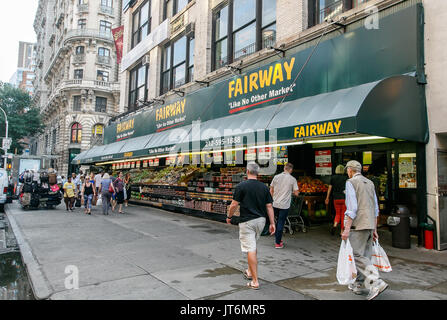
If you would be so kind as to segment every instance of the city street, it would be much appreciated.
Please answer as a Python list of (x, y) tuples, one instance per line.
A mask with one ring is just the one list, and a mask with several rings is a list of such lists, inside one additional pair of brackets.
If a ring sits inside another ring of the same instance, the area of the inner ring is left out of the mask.
[[(148, 207), (128, 206), (123, 216), (113, 212), (108, 216), (101, 215), (99, 207), (94, 208), (91, 216), (83, 214), (84, 208), (76, 208), (75, 212), (66, 212), (63, 205), (53, 210), (24, 211), (17, 203), (7, 205), (6, 211), (20, 247), (37, 299), (168, 299), (172, 300), (201, 299), (260, 300), (264, 299), (319, 300), (364, 300), (366, 296), (354, 295), (346, 287), (338, 284), (335, 275), (340, 238), (329, 234), (327, 225), (310, 228), (307, 233), (286, 234), (284, 238), (285, 248), (281, 250), (273, 248), (273, 237), (261, 237), (258, 248), (260, 290), (250, 290), (245, 287), (246, 281), (241, 272), (246, 266), (245, 259), (240, 250), (237, 226), (188, 216)], [(376, 300), (447, 299), (447, 253), (417, 247), (414, 238), (411, 250), (391, 248), (391, 235), (387, 229), (380, 229), (379, 233), (382, 245), (389, 255), (393, 271), (382, 276), (391, 286)], [(79, 274), (79, 289), (66, 289), (66, 281), (77, 267)]]

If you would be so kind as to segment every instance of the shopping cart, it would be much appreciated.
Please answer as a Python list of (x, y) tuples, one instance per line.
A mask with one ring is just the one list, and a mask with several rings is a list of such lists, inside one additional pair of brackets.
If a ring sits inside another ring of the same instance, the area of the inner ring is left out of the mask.
[(291, 207), (290, 207), (288, 216), (285, 223), (284, 228), (284, 232), (288, 232), (292, 235), (296, 230), (297, 232), (297, 226), (303, 232), (307, 232), (304, 222), (303, 218), (301, 217), (301, 213), (304, 202), (304, 196), (299, 195), (298, 197), (292, 197)]

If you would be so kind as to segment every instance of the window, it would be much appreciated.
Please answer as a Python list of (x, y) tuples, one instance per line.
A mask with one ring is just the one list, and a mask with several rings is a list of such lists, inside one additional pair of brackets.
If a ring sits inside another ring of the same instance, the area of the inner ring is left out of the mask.
[(138, 9), (133, 15), (132, 41), (132, 48), (136, 46), (139, 43), (146, 38), (146, 36), (150, 33), (151, 17), (150, 11), (151, 9), (150, 5), (150, 1), (146, 1), (143, 5), (141, 5)]
[(83, 69), (77, 69), (75, 70), (74, 71), (74, 79), (83, 79)]
[(71, 143), (81, 143), (82, 137), (82, 125), (79, 123), (74, 123), (71, 127)]
[(97, 70), (97, 81), (101, 81), (108, 82), (109, 80), (109, 72), (100, 70)]
[(100, 33), (103, 34), (107, 35), (110, 34), (111, 30), (111, 22), (106, 21), (102, 20), (100, 22)]
[(173, 16), (179, 12), (187, 6), (187, 4), (192, 0), (164, 0), (164, 11), (163, 20), (164, 20)]
[(113, 5), (113, 0), (101, 0), (101, 6), (108, 7), (110, 7), (110, 9)]
[(104, 126), (103, 124), (97, 124), (93, 126), (92, 131), (92, 135), (95, 137), (101, 137), (103, 136)]
[(213, 15), (213, 68), (214, 70), (232, 62), (254, 53), (266, 47), (274, 45), (276, 38), (276, 0), (229, 0), (227, 4), (215, 11)]
[(57, 134), (57, 130), (55, 129), (53, 129), (52, 134), (52, 147), (54, 148), (56, 146)]
[(161, 95), (171, 89), (178, 87), (188, 82), (192, 79), (193, 67), (193, 58), (194, 38), (183, 36), (165, 47), (162, 58), (163, 60), (162, 64)]
[(78, 96), (74, 96), (73, 99), (73, 111), (81, 111), (81, 97), (79, 94)]
[(75, 53), (76, 55), (80, 55), (84, 54), (84, 48), (85, 50), (84, 46), (77, 46), (75, 49)]
[(107, 98), (101, 97), (96, 97), (95, 110), (95, 112), (100, 112), (105, 113), (107, 109)]
[(110, 55), (110, 50), (106, 48), (101, 47), (99, 48), (98, 49), (98, 55), (104, 57), (109, 57)]
[(149, 74), (148, 70), (148, 66), (140, 64), (138, 66), (131, 70), (130, 75), (129, 98), (129, 110), (133, 110), (137, 108), (138, 100), (145, 101), (147, 97), (147, 91), (149, 82), (148, 80)]
[(86, 27), (86, 19), (79, 19), (78, 22), (78, 29), (85, 29)]
[(334, 17), (348, 10), (349, 10), (369, 1), (370, 0), (309, 0), (309, 27), (322, 23), (326, 20)]

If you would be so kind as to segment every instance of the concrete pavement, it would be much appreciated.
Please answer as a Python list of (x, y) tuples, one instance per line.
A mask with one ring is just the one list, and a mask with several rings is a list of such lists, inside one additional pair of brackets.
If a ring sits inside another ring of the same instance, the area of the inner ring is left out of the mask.
[[(261, 237), (259, 244), (259, 270), (261, 290), (252, 290), (245, 288), (246, 281), (240, 272), (246, 268), (246, 260), (240, 251), (238, 227), (149, 207), (129, 206), (124, 215), (114, 214), (103, 216), (96, 207), (91, 216), (83, 214), (83, 209), (77, 208), (75, 212), (66, 212), (61, 205), (55, 210), (23, 211), (17, 203), (7, 205), (6, 211), (20, 247), (37, 299), (166, 299), (175, 300), (198, 299), (243, 299), (252, 300), (273, 299), (302, 300), (309, 299), (364, 300), (365, 296), (356, 296), (337, 283), (335, 275), (340, 238), (329, 235), (327, 226), (312, 228), (306, 233), (287, 234), (284, 238), (286, 246), (283, 250), (273, 249), (273, 237)], [(377, 298), (381, 300), (398, 299), (447, 299), (447, 253), (416, 247), (414, 243), (411, 250), (391, 248), (390, 232), (383, 230), (379, 231), (381, 243), (389, 255), (394, 270), (390, 273), (382, 273), (383, 278), (390, 284), (390, 288)], [(79, 289), (67, 289), (65, 283), (72, 275), (71, 266), (75, 266), (79, 272)]]

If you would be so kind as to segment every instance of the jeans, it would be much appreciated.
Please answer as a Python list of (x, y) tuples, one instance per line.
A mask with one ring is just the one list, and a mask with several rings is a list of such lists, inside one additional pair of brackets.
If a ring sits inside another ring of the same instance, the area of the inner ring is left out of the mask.
[(89, 194), (91, 195), (84, 195), (84, 204), (86, 209), (90, 209), (92, 208), (92, 204), (93, 194)]
[(284, 209), (274, 208), (274, 213), (277, 218), (275, 236), (275, 243), (280, 245), (281, 241), (284, 227), (286, 219), (287, 218), (289, 209)]

